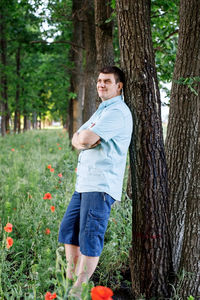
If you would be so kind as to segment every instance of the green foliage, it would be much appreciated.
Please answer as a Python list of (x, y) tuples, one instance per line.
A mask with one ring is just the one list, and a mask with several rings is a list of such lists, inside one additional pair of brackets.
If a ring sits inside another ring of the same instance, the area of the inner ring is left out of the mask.
[[(25, 296), (37, 292), (37, 299), (42, 299), (44, 292), (52, 286), (51, 280), (55, 275), (55, 257), (57, 245), (57, 233), (61, 219), (66, 208), (66, 203), (70, 198), (74, 184), (75, 174), (76, 154), (70, 150), (70, 145), (65, 133), (59, 131), (53, 130), (50, 132), (46, 131), (38, 132), (29, 132), (22, 135), (8, 137), (0, 140), (1, 146), (0, 162), (1, 166), (0, 177), (1, 186), (0, 195), (0, 200), (1, 204), (0, 213), (1, 223), (5, 226), (7, 222), (13, 223), (13, 230), (12, 237), (15, 245), (6, 252), (6, 261), (2, 275), (2, 285), (5, 299), (11, 299), (22, 290)], [(43, 197), (49, 191), (52, 195), (52, 200), (44, 200)], [(53, 174), (47, 167), (50, 163), (55, 170)], [(52, 204), (56, 209), (54, 213), (49, 209)], [(45, 234), (46, 227), (50, 229), (50, 235)], [(59, 173), (62, 173), (62, 178), (57, 177)], [(15, 152), (10, 150), (15, 148)]]
[[(22, 134), (8, 136), (4, 139), (0, 137), (0, 146), (1, 150), (0, 157), (0, 218), (1, 222), (0, 233), (0, 252), (1, 262), (0, 269), (2, 292), (4, 299), (39, 299), (44, 299), (44, 294), (48, 291), (57, 293), (61, 300), (68, 291), (66, 287), (70, 283), (66, 281), (64, 272), (65, 266), (65, 256), (61, 246), (57, 242), (59, 226), (74, 189), (76, 176), (75, 171), (77, 160), (77, 153), (71, 150), (70, 144), (65, 131), (57, 130), (30, 131)], [(93, 279), (96, 284), (107, 284), (114, 289), (118, 288), (128, 267), (128, 251), (131, 241), (131, 201), (123, 199), (122, 203), (113, 207), (105, 240), (105, 245), (99, 267)], [(13, 246), (9, 249), (5, 249), (5, 242), (2, 243), (4, 232), (3, 228), (8, 222), (13, 224), (13, 231), (9, 234), (14, 240)], [(84, 299), (88, 299), (89, 291), (93, 285), (92, 281), (84, 287)], [(49, 200), (43, 199), (45, 193), (50, 192), (53, 198)], [(49, 172), (48, 165), (54, 168), (54, 172)], [(51, 211), (50, 206), (55, 206), (55, 212)], [(50, 234), (46, 234), (46, 228), (50, 228)], [(62, 173), (62, 178), (58, 177), (58, 173)]]
[(155, 50), (155, 55), (158, 77), (160, 84), (162, 83), (171, 82), (172, 78), (176, 54), (177, 45), (178, 37), (178, 17), (179, 1), (177, 0), (173, 1), (151, 0), (151, 24), (152, 32), (153, 46)]
[(182, 77), (177, 80), (174, 80), (174, 82), (181, 85), (185, 85), (188, 86), (188, 87), (192, 93), (194, 93), (197, 97), (198, 95), (198, 94), (194, 87), (197, 87), (200, 82), (200, 77), (190, 77), (184, 78)]

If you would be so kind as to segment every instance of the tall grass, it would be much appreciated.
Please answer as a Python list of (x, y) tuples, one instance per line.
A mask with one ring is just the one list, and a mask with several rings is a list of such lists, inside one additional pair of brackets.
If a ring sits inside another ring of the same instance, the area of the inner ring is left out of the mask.
[[(46, 291), (59, 292), (60, 288), (57, 255), (61, 245), (57, 242), (59, 225), (74, 190), (76, 175), (75, 171), (77, 159), (77, 153), (72, 150), (66, 132), (59, 129), (53, 130), (31, 131), (21, 134), (0, 139), (0, 251), (1, 261), (0, 270), (1, 280), (0, 299), (43, 299)], [(114, 289), (120, 286), (124, 274), (128, 268), (128, 251), (131, 241), (131, 202), (124, 199), (121, 205), (116, 205), (112, 211), (105, 239), (105, 245), (98, 268), (93, 277), (96, 284), (105, 284)], [(13, 224), (13, 231), (5, 235), (12, 237), (14, 242), (11, 248), (7, 249), (4, 242), (5, 238), (4, 226), (9, 222)], [(52, 199), (43, 199), (45, 193), (51, 193)], [(51, 206), (55, 206), (55, 211), (51, 212)], [(50, 172), (49, 165), (53, 168), (54, 172)], [(64, 251), (60, 254), (64, 261)], [(62, 173), (62, 177), (57, 176)]]

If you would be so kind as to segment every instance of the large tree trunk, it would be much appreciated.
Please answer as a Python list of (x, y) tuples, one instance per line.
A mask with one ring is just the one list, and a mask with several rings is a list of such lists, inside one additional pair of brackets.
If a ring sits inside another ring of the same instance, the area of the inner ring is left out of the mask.
[(133, 1), (117, 0), (117, 6), (119, 33), (121, 56), (121, 64), (126, 76), (125, 99), (132, 112), (134, 125), (134, 129), (130, 149), (130, 153), (133, 199), (133, 218), (132, 231), (133, 235), (132, 246), (130, 253), (130, 265), (132, 277), (133, 294), (137, 297), (143, 294), (148, 300), (152, 297), (169, 297), (169, 283), (172, 270), (168, 217), (168, 199), (167, 176), (166, 161), (164, 151), (161, 117), (161, 105), (156, 72), (152, 42), (150, 24), (150, 0), (137, 0)]
[(76, 97), (71, 99), (69, 119), (69, 136), (71, 140), (73, 133), (77, 131), (82, 124), (82, 107), (84, 92), (83, 64), (83, 26), (82, 13), (81, 8), (83, 4), (83, 0), (73, 0), (73, 6), (72, 10), (73, 14), (73, 43), (76, 44), (78, 43), (79, 47), (72, 46), (71, 51), (71, 60), (73, 63), (73, 67), (71, 77), (71, 92), (76, 94)]
[(84, 76), (85, 82), (85, 90), (84, 103), (83, 118), (83, 122), (86, 122), (96, 110), (96, 101), (97, 97), (96, 84), (96, 53), (95, 30), (94, 7), (94, 5), (93, 0), (85, 0), (84, 3), (84, 16), (85, 14), (84, 23), (84, 35), (85, 57), (86, 60)]
[[(186, 272), (181, 292), (184, 299), (191, 294), (197, 299), (200, 295), (200, 267), (199, 263), (200, 259), (200, 214), (200, 190), (199, 186), (200, 178), (200, 87), (199, 83), (193, 86), (192, 83), (195, 84), (195, 80), (199, 81), (200, 67), (200, 16), (200, 4), (199, 0), (180, 0), (180, 23), (178, 49), (175, 66), (171, 95), (169, 119), (166, 142), (166, 149), (169, 172), (170, 204), (170, 210), (173, 252), (173, 261), (175, 269), (180, 272), (184, 271), (192, 273), (191, 279)], [(194, 92), (193, 88), (197, 91)]]
[[(180, 294), (183, 299), (187, 299), (188, 296), (191, 295), (196, 299), (200, 299), (200, 184), (199, 186), (200, 180), (200, 125), (199, 128), (199, 137), (198, 146), (196, 151), (193, 170), (191, 178), (192, 178), (188, 192), (186, 200), (187, 201), (186, 208), (185, 224), (183, 244), (181, 259), (179, 269), (179, 273), (181, 274), (185, 273), (185, 277), (183, 279)], [(177, 286), (181, 283), (177, 282)], [(199, 89), (199, 95), (200, 93), (200, 87)]]
[(109, 65), (113, 65), (114, 63), (114, 59), (113, 38), (113, 21), (107, 22), (106, 21), (111, 17), (112, 11), (109, 0), (95, 0), (95, 21), (96, 39), (97, 61), (97, 68), (98, 72), (102, 67)]
[(15, 105), (15, 109), (14, 126), (14, 132), (16, 133), (17, 129), (19, 134), (21, 130), (20, 123), (20, 110), (19, 106), (20, 88), (20, 83), (19, 85), (20, 77), (20, 45), (17, 49), (16, 58), (16, 67), (17, 83), (16, 88)]
[[(169, 180), (170, 221), (172, 234), (171, 238), (173, 250), (173, 260), (175, 271), (179, 269), (185, 226), (185, 218), (189, 213), (194, 213), (194, 217), (198, 218), (193, 211), (186, 213), (187, 202), (189, 190), (193, 189), (195, 185), (194, 179), (193, 168), (198, 172), (194, 160), (196, 153), (196, 149), (199, 137), (199, 124), (200, 118), (199, 114), (200, 96), (200, 91), (197, 97), (188, 86), (187, 79), (183, 85), (185, 78), (199, 76), (200, 72), (200, 18), (200, 0), (182, 0), (180, 3), (180, 23), (178, 49), (174, 71), (172, 89), (171, 94), (170, 109), (167, 134), (165, 148), (166, 146), (166, 154), (169, 172), (168, 176)], [(191, 238), (191, 251), (194, 247), (192, 235)], [(188, 250), (183, 249), (184, 258)], [(190, 219), (190, 222), (197, 222), (197, 220)], [(190, 205), (191, 209), (195, 207)], [(187, 228), (187, 232), (191, 229)]]

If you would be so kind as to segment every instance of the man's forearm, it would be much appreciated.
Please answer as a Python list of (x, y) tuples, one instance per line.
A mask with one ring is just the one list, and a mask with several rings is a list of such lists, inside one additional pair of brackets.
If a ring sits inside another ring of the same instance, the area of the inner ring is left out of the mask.
[(90, 149), (96, 147), (99, 143), (100, 145), (100, 137), (95, 134), (87, 130), (84, 130), (79, 133), (77, 131), (73, 136), (72, 140), (72, 144), (75, 148), (79, 150)]
[(81, 150), (88, 149), (90, 145), (85, 144), (81, 142), (80, 143), (80, 138), (79, 133), (75, 132), (72, 139), (72, 144), (76, 149)]

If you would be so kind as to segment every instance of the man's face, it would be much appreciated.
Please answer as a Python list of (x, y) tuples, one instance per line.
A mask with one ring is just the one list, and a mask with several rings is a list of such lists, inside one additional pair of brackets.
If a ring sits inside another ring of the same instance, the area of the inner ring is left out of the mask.
[(99, 97), (104, 101), (120, 95), (121, 91), (121, 90), (123, 86), (122, 82), (120, 82), (116, 83), (115, 79), (114, 74), (108, 74), (100, 73), (97, 82), (97, 89)]

